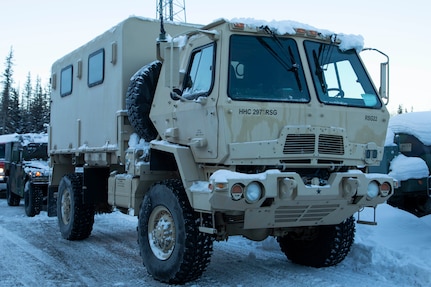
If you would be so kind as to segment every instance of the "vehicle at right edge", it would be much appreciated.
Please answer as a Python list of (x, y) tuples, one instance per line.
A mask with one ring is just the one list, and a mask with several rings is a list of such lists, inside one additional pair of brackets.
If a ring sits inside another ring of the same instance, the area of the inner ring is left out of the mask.
[(431, 132), (429, 124), (431, 121), (431, 111), (398, 114), (390, 118), (383, 158), (379, 166), (370, 167), (370, 171), (375, 172), (387, 173), (396, 180), (397, 184), (392, 197), (388, 199), (388, 203), (393, 206), (409, 212), (419, 217), (425, 216), (431, 214), (431, 179), (430, 175), (431, 161)]

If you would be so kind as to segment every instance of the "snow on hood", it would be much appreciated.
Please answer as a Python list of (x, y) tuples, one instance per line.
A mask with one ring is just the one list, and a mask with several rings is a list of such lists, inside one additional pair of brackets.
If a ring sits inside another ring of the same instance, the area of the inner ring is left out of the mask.
[(391, 117), (389, 121), (388, 129), (387, 146), (393, 141), (393, 133), (403, 133), (412, 135), (419, 139), (423, 144), (427, 145), (431, 145), (431, 111), (426, 111), (424, 112), (419, 112), (405, 113), (401, 114)]
[(343, 34), (337, 34), (329, 30), (319, 29), (307, 24), (289, 20), (277, 21), (273, 20), (273, 21), (258, 20), (251, 18), (233, 18), (228, 22), (235, 23), (243, 23), (250, 26), (256, 27), (267, 26), (271, 28), (276, 33), (280, 35), (287, 34), (295, 34), (295, 28), (300, 28), (308, 30), (316, 31), (324, 36), (331, 36), (335, 42), (335, 40), (340, 40), (341, 42), (339, 46), (340, 50), (344, 51), (354, 49), (359, 53), (363, 49), (364, 45), (364, 40), (361, 35)]
[(39, 160), (33, 160), (29, 161), (25, 161), (25, 167), (24, 169), (26, 173), (37, 171), (42, 171), (43, 175), (47, 176), (49, 175), (49, 171), (50, 169), (47, 161)]

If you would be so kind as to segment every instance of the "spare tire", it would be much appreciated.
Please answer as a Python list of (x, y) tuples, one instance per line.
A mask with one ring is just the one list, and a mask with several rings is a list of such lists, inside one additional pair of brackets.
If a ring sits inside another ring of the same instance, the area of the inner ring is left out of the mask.
[(126, 95), (126, 105), (129, 121), (137, 134), (148, 142), (156, 138), (158, 133), (150, 119), (149, 115), (162, 64), (160, 61), (156, 61), (144, 66), (133, 75), (130, 81)]

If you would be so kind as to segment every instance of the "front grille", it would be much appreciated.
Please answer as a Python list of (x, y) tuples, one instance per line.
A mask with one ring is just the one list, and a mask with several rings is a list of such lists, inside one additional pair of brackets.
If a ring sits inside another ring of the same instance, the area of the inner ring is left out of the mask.
[(286, 137), (285, 144), (283, 149), (283, 153), (286, 154), (312, 154), (314, 153), (315, 145), (315, 135), (313, 134), (288, 134)]
[(343, 138), (342, 136), (334, 135), (321, 134), (320, 136), (319, 134), (318, 152), (322, 154), (330, 154), (343, 155), (344, 153), (344, 145)]
[(275, 223), (284, 223), (303, 222), (318, 221), (322, 219), (338, 209), (340, 205), (336, 204), (329, 205), (312, 205), (290, 206), (284, 206), (278, 207), (275, 211)]
[(288, 134), (286, 137), (283, 149), (283, 154), (292, 155), (314, 154), (317, 146), (317, 150), (319, 154), (344, 155), (344, 145), (343, 136), (339, 135), (335, 135), (321, 134), (318, 137), (318, 141), (316, 144), (316, 138), (315, 134)]

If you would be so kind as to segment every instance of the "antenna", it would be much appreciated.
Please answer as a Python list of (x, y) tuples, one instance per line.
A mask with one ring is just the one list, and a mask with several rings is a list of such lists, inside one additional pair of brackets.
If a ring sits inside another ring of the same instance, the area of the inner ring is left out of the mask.
[(156, 5), (157, 9), (156, 14), (156, 18), (161, 20), (165, 19), (166, 20), (178, 22), (187, 22), (186, 19), (185, 0), (156, 0)]

